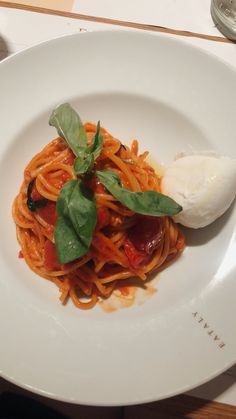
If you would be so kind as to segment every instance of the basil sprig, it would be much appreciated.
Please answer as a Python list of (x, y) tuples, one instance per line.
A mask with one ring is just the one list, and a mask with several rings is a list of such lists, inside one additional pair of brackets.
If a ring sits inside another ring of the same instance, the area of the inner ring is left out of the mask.
[(178, 213), (182, 210), (182, 207), (176, 203), (173, 199), (160, 193), (153, 191), (137, 192), (133, 192), (125, 188), (120, 185), (120, 180), (116, 173), (111, 170), (104, 170), (102, 171), (96, 171), (96, 175), (109, 192), (119, 201), (125, 206), (131, 210), (137, 213), (145, 215), (156, 216), (166, 216), (164, 215), (172, 216)]
[(103, 137), (100, 131), (100, 122), (98, 122), (96, 132), (89, 147), (86, 133), (82, 122), (79, 115), (77, 113), (68, 103), (64, 103), (56, 108), (52, 113), (48, 123), (56, 128), (59, 136), (64, 139), (75, 155), (76, 159), (74, 165), (75, 174), (84, 175), (90, 172), (93, 168), (95, 161), (101, 152), (103, 144)]
[(80, 180), (69, 180), (64, 186), (61, 191), (56, 204), (58, 216), (58, 220), (55, 227), (54, 236), (56, 247), (57, 255), (60, 263), (68, 263), (84, 255), (88, 250), (92, 240), (93, 232), (97, 222), (97, 217), (96, 204), (93, 192)]
[(87, 143), (87, 136), (82, 122), (79, 115), (77, 113), (71, 106), (69, 103), (64, 103), (54, 109), (50, 117), (49, 121), (49, 125), (54, 126), (57, 130), (59, 136), (64, 139), (75, 155), (78, 153), (81, 147), (86, 147)]
[(100, 154), (103, 146), (103, 137), (100, 132), (100, 121), (98, 121), (97, 125), (96, 132), (89, 147), (81, 147), (79, 151), (78, 152), (77, 157), (74, 164), (74, 170), (76, 174), (84, 174), (89, 172), (92, 170), (95, 161)]
[[(57, 254), (60, 263), (68, 263), (84, 255), (88, 250), (91, 244), (94, 230), (97, 222), (97, 215), (96, 204), (94, 194), (85, 184), (82, 177), (93, 170), (95, 161), (100, 154), (103, 146), (103, 137), (100, 131), (100, 122), (98, 122), (95, 134), (89, 146), (86, 133), (80, 117), (72, 107), (67, 103), (57, 107), (52, 113), (49, 122), (50, 125), (55, 127), (60, 137), (64, 139), (75, 155), (74, 171), (81, 179), (71, 180), (64, 185), (57, 200), (57, 206), (58, 220), (55, 227), (54, 236)], [(182, 210), (181, 206), (169, 197), (153, 191), (139, 192), (133, 192), (126, 189), (121, 186), (119, 177), (111, 170), (95, 171), (95, 173), (100, 181), (113, 196), (125, 206), (137, 213), (145, 215), (160, 216), (168, 215), (173, 216)], [(34, 204), (40, 206), (45, 204), (41, 200), (31, 203), (31, 184), (28, 193), (28, 199), (29, 205), (32, 205), (31, 211), (34, 211)]]

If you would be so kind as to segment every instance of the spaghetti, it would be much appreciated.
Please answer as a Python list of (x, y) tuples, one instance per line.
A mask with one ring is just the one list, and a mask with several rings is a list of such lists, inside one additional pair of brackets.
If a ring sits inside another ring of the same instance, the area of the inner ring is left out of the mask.
[[(24, 258), (29, 267), (37, 274), (44, 278), (51, 280), (60, 290), (60, 299), (63, 304), (70, 298), (76, 306), (82, 309), (89, 309), (96, 305), (100, 298), (108, 298), (115, 289), (121, 287), (127, 278), (139, 277), (141, 281), (145, 281), (149, 272), (161, 270), (179, 255), (184, 247), (184, 237), (173, 220), (169, 217), (154, 217), (139, 215), (122, 205), (114, 196), (109, 193), (94, 174), (87, 182), (88, 186), (94, 191), (96, 202), (98, 220), (88, 252), (77, 260), (63, 265), (58, 262), (54, 241), (54, 230), (57, 220), (56, 201), (63, 186), (67, 181), (77, 178), (73, 170), (75, 156), (62, 138), (58, 137), (51, 142), (29, 162), (24, 172), (24, 180), (19, 193), (15, 199), (13, 206), (13, 216), (16, 226), (17, 238), (21, 248), (19, 256)], [(135, 192), (141, 192), (149, 190), (160, 191), (160, 177), (146, 161), (148, 152), (139, 154), (137, 140), (133, 140), (131, 147), (124, 146), (102, 127), (101, 132), (104, 139), (102, 151), (96, 162), (97, 170), (111, 169), (118, 175), (124, 187)], [(32, 200), (47, 203), (37, 207), (33, 212), (28, 209), (27, 202), (30, 183)], [(95, 133), (96, 126), (88, 122), (84, 126), (89, 142)]]

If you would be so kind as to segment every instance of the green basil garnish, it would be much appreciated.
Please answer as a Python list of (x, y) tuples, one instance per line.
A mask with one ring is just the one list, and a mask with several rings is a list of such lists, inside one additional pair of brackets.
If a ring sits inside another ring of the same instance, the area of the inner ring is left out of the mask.
[(96, 132), (89, 147), (80, 148), (79, 153), (78, 151), (77, 157), (74, 164), (74, 170), (76, 174), (83, 174), (88, 173), (92, 170), (95, 161), (100, 154), (103, 146), (103, 137), (100, 132), (100, 120), (97, 124)]
[(96, 204), (93, 192), (80, 180), (70, 180), (63, 187), (57, 200), (57, 206), (58, 220), (56, 224), (54, 235), (56, 247), (57, 255), (60, 263), (68, 263), (82, 256), (87, 252), (92, 240), (93, 232), (97, 222), (97, 217)]
[(57, 129), (58, 135), (64, 139), (75, 155), (76, 159), (74, 165), (75, 174), (82, 175), (89, 173), (93, 168), (95, 161), (101, 152), (103, 144), (103, 137), (100, 132), (100, 122), (98, 122), (96, 132), (89, 147), (87, 144), (87, 136), (82, 122), (80, 117), (74, 109), (67, 102), (57, 107), (52, 113), (49, 120), (49, 124)]
[[(68, 263), (86, 254), (91, 244), (94, 230), (97, 222), (97, 214), (95, 197), (92, 191), (87, 187), (82, 179), (74, 180), (73, 179), (66, 183), (63, 187), (57, 200), (57, 205), (58, 220), (55, 227), (54, 236), (58, 259), (60, 263)], [(102, 150), (103, 144), (103, 137), (100, 131), (100, 122), (98, 122), (95, 134), (89, 146), (86, 133), (80, 117), (72, 107), (67, 102), (57, 107), (52, 113), (48, 124), (56, 128), (59, 136), (64, 139), (76, 157), (74, 164), (74, 172), (81, 177), (89, 173), (93, 170), (95, 162)], [(105, 170), (101, 171), (96, 171), (95, 174), (110, 193), (126, 207), (139, 214), (155, 216), (172, 216), (180, 212), (183, 208), (174, 201), (174, 200), (162, 194), (153, 191), (139, 192), (133, 192), (121, 186), (119, 177), (111, 170)], [(31, 195), (33, 183), (30, 183), (27, 194), (27, 205), (30, 210), (34, 211), (41, 206), (46, 205), (47, 200), (32, 201)], [(131, 161), (126, 162), (130, 164), (135, 164)], [(121, 144), (121, 147), (126, 147)]]
[(57, 107), (52, 113), (49, 120), (49, 125), (54, 126), (57, 130), (59, 136), (64, 139), (75, 155), (78, 153), (81, 147), (87, 147), (87, 136), (82, 122), (79, 115), (77, 113), (71, 106), (70, 104), (66, 103)]
[(35, 179), (32, 179), (29, 184), (28, 186), (27, 193), (27, 205), (28, 209), (32, 212), (34, 212), (39, 208), (45, 207), (48, 201), (44, 198), (36, 200), (33, 200), (31, 195), (32, 193), (33, 186), (35, 181)]
[(172, 216), (178, 213), (182, 210), (182, 207), (179, 205), (172, 199), (160, 193), (152, 191), (138, 192), (133, 192), (125, 188), (120, 185), (120, 180), (116, 173), (111, 170), (104, 170), (102, 171), (96, 171), (96, 175), (109, 192), (119, 201), (125, 206), (131, 210), (137, 213), (145, 215), (156, 216), (166, 216), (164, 215)]

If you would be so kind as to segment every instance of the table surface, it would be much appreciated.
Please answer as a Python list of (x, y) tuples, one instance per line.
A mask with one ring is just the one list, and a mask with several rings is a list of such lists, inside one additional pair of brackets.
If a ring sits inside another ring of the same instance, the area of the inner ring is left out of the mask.
[[(210, 0), (164, 0), (145, 0), (145, 11), (142, 0), (136, 0), (134, 11), (133, 3), (126, 0), (119, 0), (119, 2), (104, 0), (88, 0), (84, 2), (77, 0), (21, 0), (19, 1), (0, 1), (0, 61), (11, 54), (22, 50), (38, 43), (58, 36), (86, 31), (129, 28), (133, 30), (148, 30), (156, 33), (161, 32), (168, 37), (181, 37), (186, 42), (199, 47), (217, 56), (236, 68), (236, 45), (225, 38), (216, 28), (211, 18), (210, 11)], [(194, 418), (236, 418), (236, 365), (228, 371), (208, 383), (193, 390), (186, 395), (182, 395), (165, 401), (144, 405), (137, 407), (100, 409), (85, 407), (78, 407), (45, 399), (39, 396), (33, 397), (63, 413), (71, 418), (85, 417), (102, 418), (140, 418), (144, 416), (148, 418), (160, 417), (165, 418), (179, 417)], [(8, 390), (27, 394), (22, 390), (17, 388), (4, 380), (0, 380), (0, 393)]]

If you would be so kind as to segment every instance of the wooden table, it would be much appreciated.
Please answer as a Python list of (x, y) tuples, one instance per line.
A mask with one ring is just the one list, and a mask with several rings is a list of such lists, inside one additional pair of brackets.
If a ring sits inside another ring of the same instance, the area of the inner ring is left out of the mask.
[[(155, 0), (145, 0), (145, 12), (143, 9), (141, 0), (137, 1), (132, 9), (127, 7), (127, 0), (120, 0), (117, 4), (113, 2), (88, 0), (84, 2), (69, 0), (23, 0), (19, 1), (0, 1), (0, 59), (42, 41), (62, 35), (83, 31), (102, 30), (116, 27), (117, 29), (128, 28), (162, 33), (167, 36), (182, 37), (188, 42), (214, 54), (236, 67), (236, 45), (220, 34), (213, 24), (210, 14), (210, 0), (166, 0), (162, 2)], [(148, 418), (215, 418), (236, 418), (236, 366), (205, 385), (193, 390), (187, 395), (182, 395), (154, 403), (137, 406), (118, 408), (100, 408), (76, 406), (54, 401), (37, 395), (33, 395), (11, 384), (0, 378), (0, 394), (8, 391), (23, 394), (41, 402), (46, 405), (51, 407), (70, 418), (137, 419)]]

